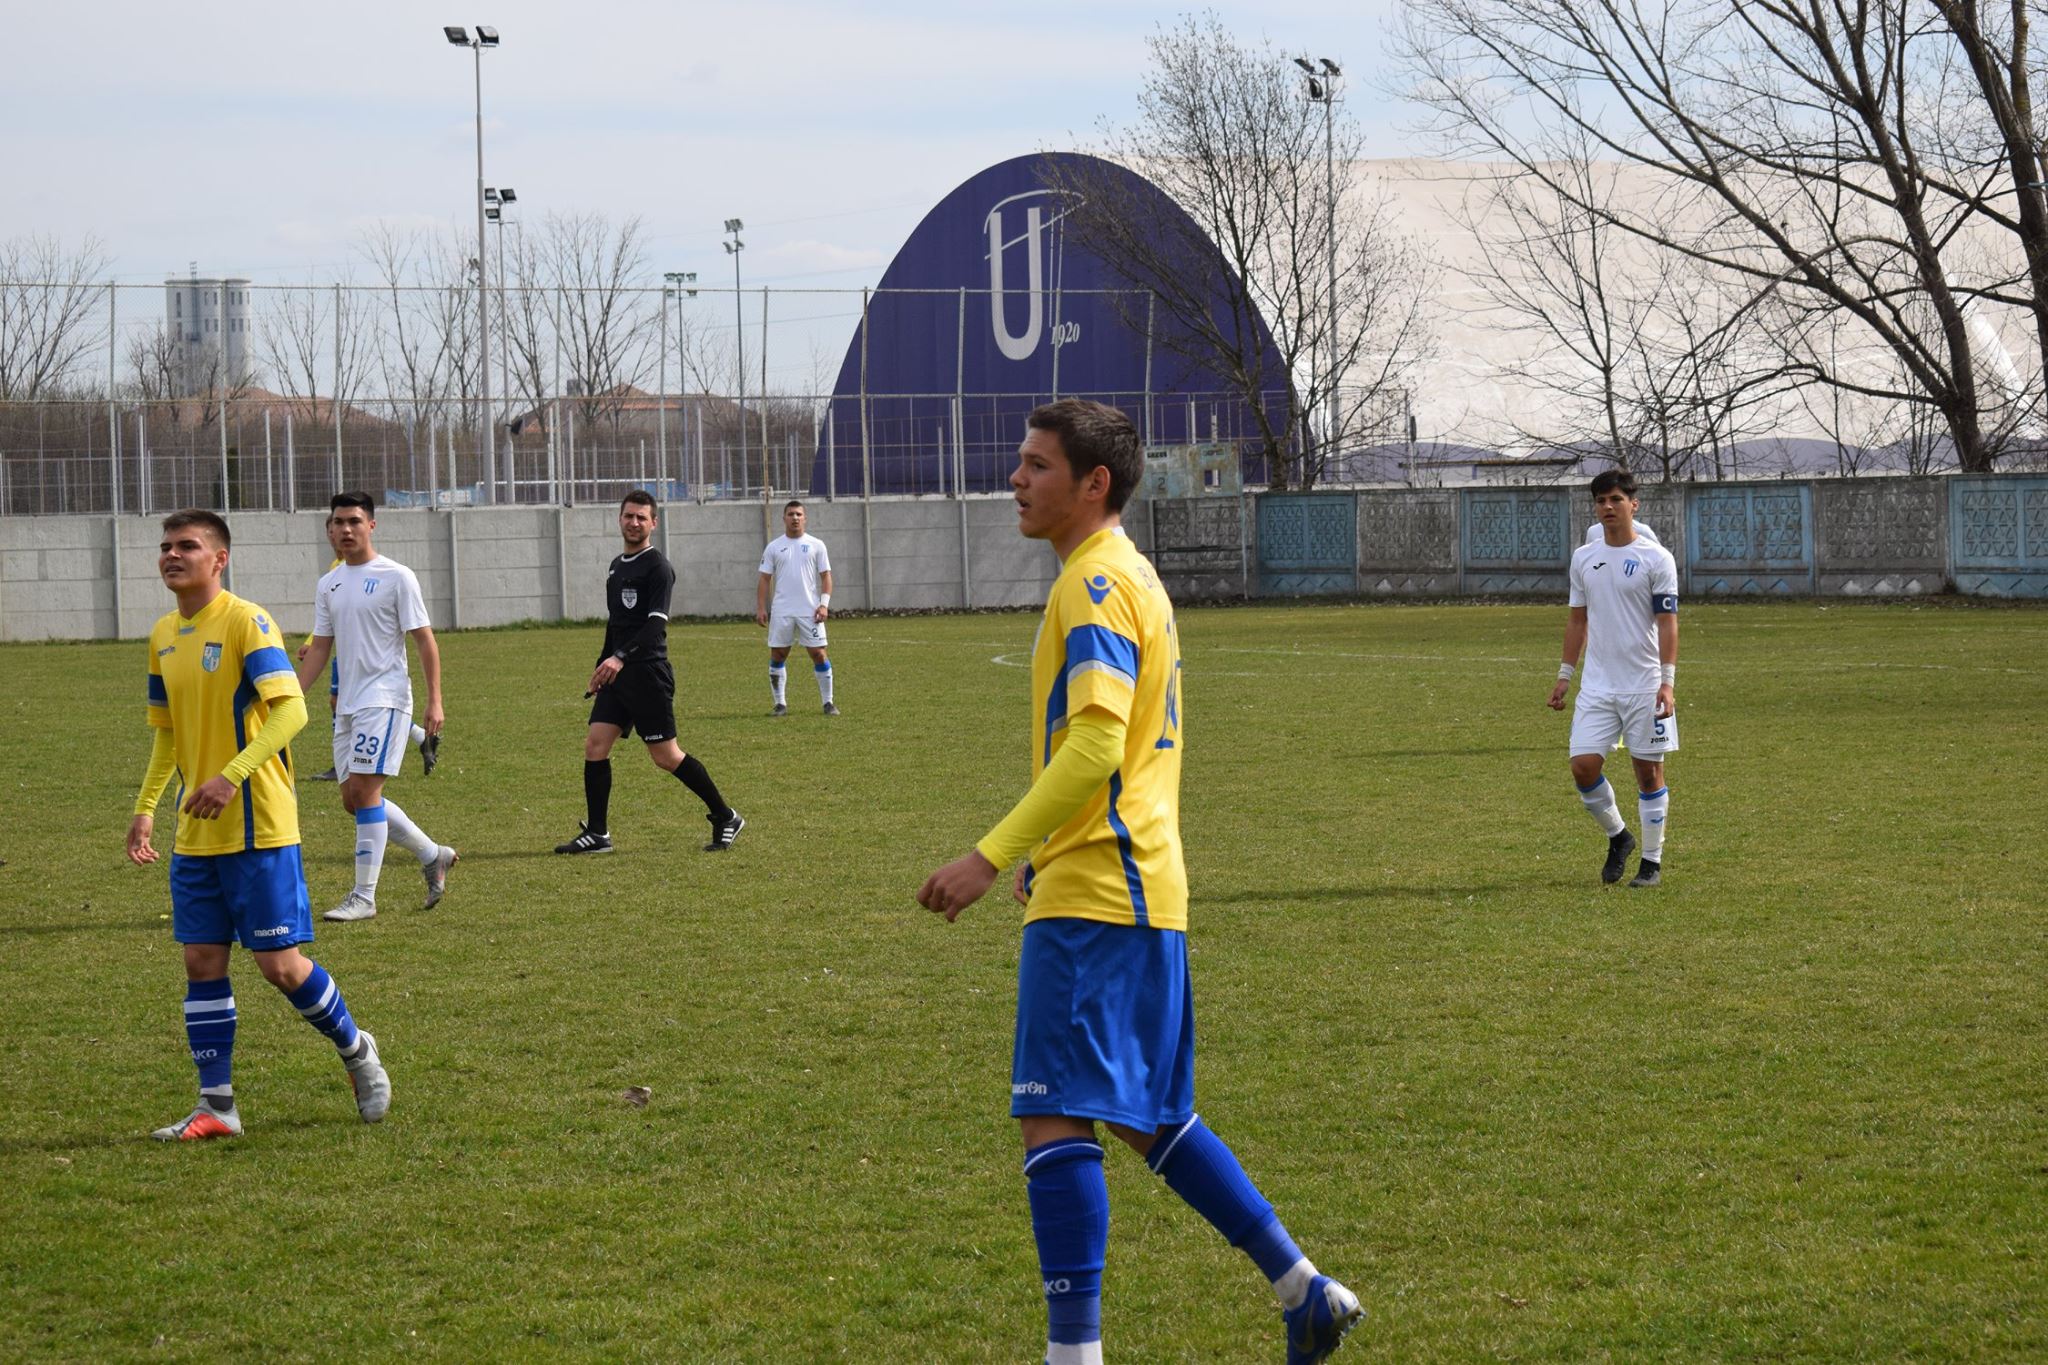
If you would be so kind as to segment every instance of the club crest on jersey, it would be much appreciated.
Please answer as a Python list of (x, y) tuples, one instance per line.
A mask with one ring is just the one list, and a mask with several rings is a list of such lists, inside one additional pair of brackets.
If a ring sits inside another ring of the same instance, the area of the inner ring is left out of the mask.
[(621, 600), (623, 607), (630, 610), (636, 607), (639, 595), (636, 588), (628, 587), (621, 589)]
[(202, 666), (204, 670), (210, 673), (218, 671), (222, 657), (222, 644), (218, 642), (206, 642), (203, 648), (202, 659)]
[(364, 581), (364, 591), (366, 595), (374, 594), (379, 580), (371, 578)]
[(1635, 559), (1630, 559), (1624, 562), (1624, 575), (1628, 577), (1632, 577), (1639, 567), (1639, 561)]

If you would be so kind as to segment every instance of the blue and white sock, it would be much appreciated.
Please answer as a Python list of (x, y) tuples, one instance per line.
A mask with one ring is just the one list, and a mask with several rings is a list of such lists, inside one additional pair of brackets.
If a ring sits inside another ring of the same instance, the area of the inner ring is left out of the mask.
[(1639, 793), (1639, 809), (1643, 833), (1641, 857), (1647, 861), (1661, 863), (1669, 801), (1667, 784), (1653, 792)]
[(183, 1008), (190, 1052), (199, 1074), (201, 1097), (226, 1101), (211, 1107), (232, 1108), (232, 1059), (237, 1019), (236, 1005), (228, 977), (189, 981)]
[(827, 660), (813, 665), (821, 700), (825, 704), (831, 704), (833, 700), (833, 672), (831, 662)]
[(1163, 1177), (1171, 1189), (1222, 1233), (1229, 1243), (1247, 1253), (1271, 1283), (1284, 1308), (1297, 1308), (1304, 1300), (1317, 1270), (1292, 1241), (1270, 1204), (1250, 1180), (1228, 1146), (1202, 1124), (1198, 1114), (1178, 1127), (1160, 1130), (1147, 1159), (1153, 1171)]
[(312, 963), (309, 975), (298, 989), (286, 992), (289, 1001), (313, 1027), (329, 1038), (343, 1055), (353, 1054), (357, 1046), (360, 1033), (349, 1012), (338, 986), (320, 964)]
[(355, 862), (355, 893), (373, 902), (389, 835), (389, 828), (384, 803), (380, 800), (376, 805), (360, 807), (355, 811), (356, 833)]
[(1578, 787), (1579, 796), (1586, 809), (1599, 824), (1606, 835), (1611, 838), (1623, 832), (1626, 827), (1611, 785), (1603, 775), (1595, 785)]
[(424, 865), (431, 862), (438, 856), (439, 846), (395, 803), (386, 798), (382, 803), (389, 831), (389, 838), (411, 853)]
[(786, 705), (786, 664), (771, 660), (769, 667), (769, 678), (774, 705)]
[(1062, 1138), (1028, 1150), (1024, 1158), (1024, 1171), (1048, 1314), (1047, 1360), (1054, 1365), (1094, 1365), (1101, 1360), (1101, 1277), (1105, 1262), (1109, 1222), (1109, 1205), (1101, 1144), (1087, 1138)]
[(417, 746), (423, 744), (427, 737), (423, 727), (415, 723), (409, 727), (409, 740), (412, 745)]

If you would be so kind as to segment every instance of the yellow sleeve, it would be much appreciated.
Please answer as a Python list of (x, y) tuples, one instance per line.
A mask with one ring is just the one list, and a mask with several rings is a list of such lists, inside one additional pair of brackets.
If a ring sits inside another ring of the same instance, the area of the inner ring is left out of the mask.
[(977, 851), (998, 869), (1012, 865), (1072, 817), (1107, 781), (1122, 761), (1126, 735), (1125, 722), (1101, 709), (1093, 708), (1071, 718), (1063, 742), (1031, 788), (1002, 821), (976, 845)]
[(148, 766), (132, 814), (153, 816), (175, 766), (175, 742), (172, 730), (162, 727), (153, 727), (154, 742)]
[(225, 766), (221, 775), (236, 785), (240, 785), (261, 765), (279, 752), (306, 723), (307, 711), (303, 697), (295, 693), (273, 701), (265, 724), (240, 752)]

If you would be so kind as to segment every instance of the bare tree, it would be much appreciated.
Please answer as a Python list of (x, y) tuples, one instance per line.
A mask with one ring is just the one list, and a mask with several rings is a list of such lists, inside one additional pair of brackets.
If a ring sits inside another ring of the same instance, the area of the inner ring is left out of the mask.
[[(1356, 168), (1363, 141), (1353, 120), (1305, 99), (1294, 68), (1267, 45), (1240, 44), (1210, 12), (1154, 34), (1135, 126), (1100, 128), (1102, 163), (1082, 158), (1047, 159), (1043, 180), (1070, 198), (1070, 237), (1100, 258), (1130, 294), (1111, 296), (1125, 326), (1145, 331), (1149, 299), (1156, 301), (1155, 344), (1224, 378), (1241, 400), (1269, 463), (1274, 486), (1312, 485), (1353, 427), (1429, 348), (1421, 303), (1432, 291), (1431, 271), (1420, 248), (1395, 231), (1389, 199), (1364, 182)], [(1140, 172), (1187, 212), (1185, 221), (1160, 216), (1130, 171)]]
[(47, 396), (74, 380), (83, 357), (109, 343), (103, 276), (112, 259), (100, 242), (89, 235), (75, 248), (67, 248), (52, 236), (25, 236), (0, 241), (0, 399), (27, 400)]
[[(1593, 0), (1419, 0), (1408, 10), (1402, 44), (1421, 100), (1435, 111), (1446, 145), (1510, 160), (1606, 223), (1776, 292), (1790, 309), (1850, 317), (1897, 358), (1896, 378), (1826, 372), (1811, 353), (1799, 361), (1811, 377), (1870, 397), (1930, 405), (1939, 412), (1965, 470), (1988, 470), (2018, 413), (2002, 394), (1986, 393), (1966, 308), (1971, 296), (1998, 297), (2015, 273), (1999, 263), (1980, 273), (1958, 253), (1958, 235), (1994, 196), (1995, 180), (1982, 163), (1951, 155), (1943, 111), (1954, 95), (1952, 41), (1916, 0), (1818, 0), (1807, 6), (1752, 0), (1709, 6)], [(1568, 136), (1666, 178), (1669, 201), (1712, 203), (1707, 227), (1676, 229), (1670, 212), (1602, 206), (1544, 169)]]
[(340, 421), (342, 409), (356, 400), (377, 361), (376, 320), (368, 299), (344, 275), (336, 286), (293, 289), (277, 293), (257, 323), (258, 346), (271, 374), (286, 396), (311, 401), (325, 388), (333, 401), (335, 420)]
[(659, 326), (660, 290), (648, 286), (642, 224), (636, 216), (614, 227), (603, 214), (548, 215), (543, 227), (539, 266), (555, 289), (541, 292), (543, 301), (553, 308), (551, 322), (577, 386), (583, 420), (616, 419), (629, 388), (640, 386), (651, 376), (653, 360), (647, 341)]

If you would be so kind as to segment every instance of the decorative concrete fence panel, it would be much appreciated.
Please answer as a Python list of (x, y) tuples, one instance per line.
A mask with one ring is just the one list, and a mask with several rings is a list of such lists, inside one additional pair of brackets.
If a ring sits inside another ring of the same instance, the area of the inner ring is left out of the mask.
[(1690, 594), (1791, 595), (1815, 591), (1811, 487), (1803, 484), (1713, 486), (1696, 489), (1689, 500), (1687, 528), (1690, 553), (1681, 560), (1683, 590)]
[(1458, 495), (1451, 490), (1360, 492), (1357, 501), (1359, 590), (1370, 595), (1405, 596), (1450, 596), (1458, 591)]
[(1264, 595), (1282, 596), (1353, 592), (1357, 586), (1357, 499), (1355, 494), (1267, 494), (1257, 500), (1259, 591)]
[(1584, 528), (1573, 523), (1571, 495), (1564, 489), (1467, 489), (1460, 494), (1459, 539), (1463, 593), (1484, 595), (1505, 594), (1563, 595), (1566, 591), (1570, 555), (1579, 542)]
[(1151, 557), (1170, 594), (1179, 599), (1238, 597), (1246, 593), (1248, 560), (1246, 501), (1239, 497), (1206, 496), (1176, 499), (1157, 499), (1150, 501)]
[(1948, 585), (1946, 481), (1931, 478), (1822, 481), (1814, 484), (1814, 525), (1817, 591), (1824, 595), (1862, 596), (1867, 595), (1902, 596), (1940, 592)]
[(1950, 529), (1956, 585), (1964, 593), (2006, 597), (2048, 597), (2048, 478), (1957, 479), (1950, 486)]

